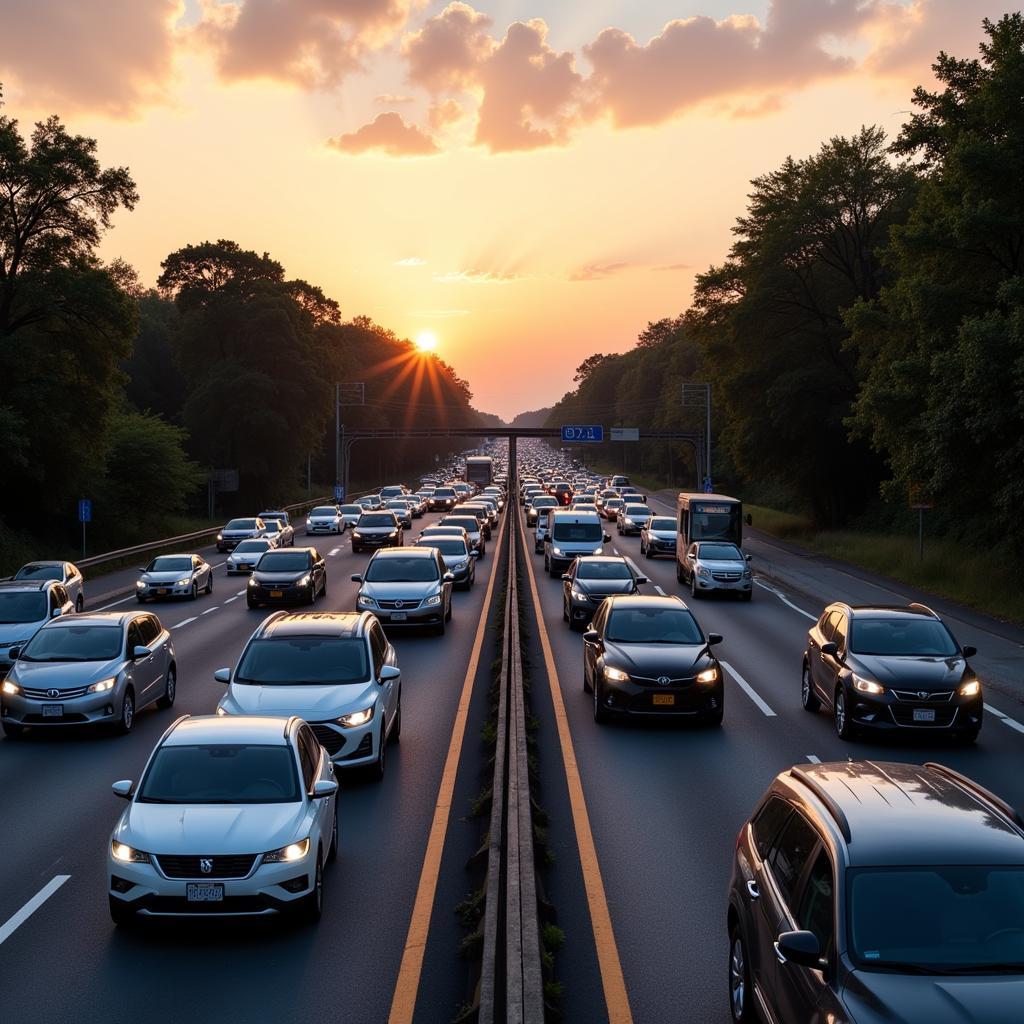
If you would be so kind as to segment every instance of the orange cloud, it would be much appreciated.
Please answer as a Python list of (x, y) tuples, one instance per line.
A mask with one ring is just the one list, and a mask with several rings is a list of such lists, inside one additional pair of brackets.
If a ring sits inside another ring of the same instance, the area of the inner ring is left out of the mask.
[(441, 13), (429, 19), (422, 29), (405, 37), (402, 50), (408, 61), (410, 82), (422, 86), (432, 92), (457, 91), (477, 85), (477, 68), (487, 58), (496, 45), (487, 32), (492, 23), (490, 17), (473, 9), (469, 4), (457, 0), (448, 5)]
[(447, 99), (431, 105), (429, 112), (429, 121), (433, 130), (439, 131), (461, 119), (464, 113), (463, 109), (460, 103), (453, 99)]
[(484, 271), (476, 269), (469, 269), (448, 272), (434, 275), (433, 280), (438, 283), (449, 284), (457, 283), (474, 284), (507, 284), (520, 279), (520, 275), (515, 273)]
[(406, 124), (398, 112), (386, 112), (380, 114), (371, 122), (350, 133), (343, 134), (337, 138), (328, 140), (327, 146), (349, 154), (360, 154), (372, 151), (379, 151), (391, 156), (415, 156), (432, 155), (440, 151), (433, 138), (414, 125)]
[(585, 265), (569, 275), (569, 281), (587, 281), (604, 279), (629, 268), (630, 264), (626, 262), (612, 262), (608, 263), (594, 263)]

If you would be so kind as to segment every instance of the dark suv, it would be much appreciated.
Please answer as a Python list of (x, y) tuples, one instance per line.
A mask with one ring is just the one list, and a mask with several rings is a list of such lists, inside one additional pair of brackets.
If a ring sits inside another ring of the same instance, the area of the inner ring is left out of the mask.
[(839, 762), (795, 767), (778, 775), (737, 838), (727, 912), (730, 1009), (735, 1022), (866, 1024), (913, 1021), (923, 1024), (1008, 1024), (1021, 1020), (1024, 976), (1024, 820), (1007, 804), (961, 774), (938, 764)]
[(904, 607), (858, 606), (836, 603), (829, 605), (809, 632), (803, 660), (801, 697), (804, 708), (815, 713), (822, 705), (831, 710), (838, 736), (847, 740), (863, 729), (905, 733), (946, 732), (969, 744), (975, 742), (983, 720), (983, 698), (981, 684), (967, 660), (977, 652), (970, 644), (961, 647), (938, 616), (921, 603)]

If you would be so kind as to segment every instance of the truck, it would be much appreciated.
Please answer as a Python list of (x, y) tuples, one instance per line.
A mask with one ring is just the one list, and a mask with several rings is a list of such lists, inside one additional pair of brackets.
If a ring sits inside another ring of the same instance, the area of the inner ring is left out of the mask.
[(471, 456), (466, 458), (465, 480), (480, 490), (492, 483), (493, 477), (493, 459), (489, 456)]

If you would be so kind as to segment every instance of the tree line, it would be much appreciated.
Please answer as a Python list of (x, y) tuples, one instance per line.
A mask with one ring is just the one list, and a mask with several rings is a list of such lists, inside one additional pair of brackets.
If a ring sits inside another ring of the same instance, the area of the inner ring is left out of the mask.
[[(697, 276), (692, 305), (677, 317), (648, 324), (634, 349), (621, 355), (595, 354), (579, 365), (572, 390), (554, 408), (547, 423), (585, 422), (679, 428), (699, 426), (702, 411), (681, 406), (682, 382), (712, 383), (715, 484), (809, 513), (820, 526), (840, 526), (867, 514), (898, 519), (911, 501), (935, 504), (934, 520), (953, 536), (1021, 543), (1017, 523), (1024, 490), (1024, 80), (1024, 17), (1018, 12), (984, 23), (985, 38), (978, 59), (958, 59), (942, 52), (933, 66), (938, 88), (913, 90), (913, 115), (891, 142), (879, 127), (863, 127), (853, 138), (833, 137), (810, 157), (787, 159), (779, 168), (752, 180), (747, 209), (733, 227), (734, 242), (725, 261)], [(695, 486), (693, 452), (680, 445), (630, 444), (628, 465), (686, 486)], [(603, 451), (606, 463), (624, 458), (622, 445)]]

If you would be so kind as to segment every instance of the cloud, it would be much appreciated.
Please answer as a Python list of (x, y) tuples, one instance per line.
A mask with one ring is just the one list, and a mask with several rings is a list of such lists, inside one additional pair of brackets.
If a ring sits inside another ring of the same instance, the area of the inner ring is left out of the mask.
[(439, 131), (461, 119), (464, 114), (463, 106), (455, 99), (448, 99), (432, 105), (429, 110), (429, 122), (433, 130)]
[(402, 51), (408, 62), (410, 82), (422, 86), (432, 92), (453, 91), (469, 88), (477, 84), (477, 70), (497, 45), (487, 32), (492, 23), (490, 17), (462, 2), (452, 2), (439, 14), (429, 19), (420, 30), (407, 36), (403, 42)]
[(397, 267), (416, 267), (426, 265), (426, 260), (418, 257), (408, 257), (396, 261), (393, 265)]
[(415, 96), (400, 94), (385, 93), (374, 96), (374, 104), (389, 106), (411, 104), (415, 102)]
[(569, 281), (587, 281), (605, 279), (629, 268), (631, 264), (624, 262), (612, 262), (608, 263), (594, 263), (585, 265), (569, 275)]
[(478, 284), (506, 284), (519, 279), (521, 275), (513, 273), (485, 271), (474, 269), (451, 271), (441, 274), (435, 274), (433, 280), (438, 283), (447, 284), (457, 283)]
[(435, 154), (440, 151), (433, 138), (414, 125), (406, 124), (398, 112), (385, 112), (380, 114), (371, 122), (350, 133), (328, 140), (327, 146), (349, 154), (360, 154), (372, 151), (379, 151), (391, 156), (418, 156)]
[(453, 318), (470, 315), (471, 310), (463, 309), (428, 309), (426, 310), (416, 310), (410, 311), (408, 315), (423, 318), (438, 318), (442, 319)]
[(692, 269), (692, 265), (687, 263), (678, 262), (673, 264), (659, 265), (655, 266), (649, 269), (659, 272), (672, 272)]
[(762, 117), (781, 111), (785, 107), (781, 97), (774, 95), (768, 95), (763, 98), (750, 104), (742, 104), (731, 109), (728, 114), (733, 120), (750, 119)]
[(0, 78), (6, 87), (7, 97), (36, 108), (60, 109), (61, 114), (83, 111), (95, 111), (119, 117), (136, 115), (144, 106), (165, 101), (173, 75), (174, 25), (183, 12), (180, 0), (111, 0), (87, 6), (79, 0), (4, 0), (0, 22)]

